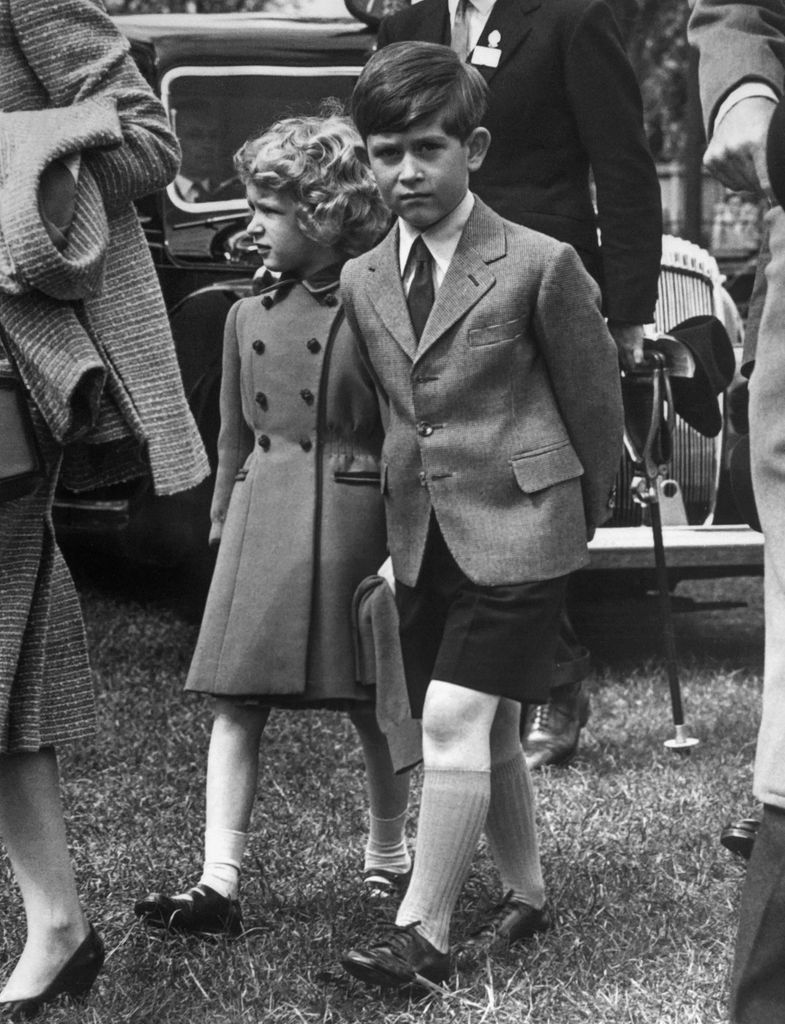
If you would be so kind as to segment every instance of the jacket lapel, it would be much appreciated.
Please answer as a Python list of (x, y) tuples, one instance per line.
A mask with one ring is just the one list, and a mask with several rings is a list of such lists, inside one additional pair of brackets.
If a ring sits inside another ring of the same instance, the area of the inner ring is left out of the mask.
[(506, 240), (502, 220), (495, 215), (477, 198), (475, 204), (445, 277), (437, 293), (435, 303), (416, 349), (417, 360), (486, 294), (495, 284), (496, 278), (489, 265), (506, 255)]
[(417, 341), (412, 327), (401, 278), (398, 253), (398, 229), (396, 227), (389, 232), (376, 252), (376, 259), (368, 265), (368, 296), (384, 326), (412, 361), (417, 351)]
[(497, 47), (501, 52), (499, 64), (496, 68), (479, 65), (475, 65), (488, 83), (500, 69), (505, 65), (524, 43), (532, 29), (534, 15), (542, 5), (542, 0), (497, 0), (476, 45), (489, 47), (489, 36), (496, 32)]

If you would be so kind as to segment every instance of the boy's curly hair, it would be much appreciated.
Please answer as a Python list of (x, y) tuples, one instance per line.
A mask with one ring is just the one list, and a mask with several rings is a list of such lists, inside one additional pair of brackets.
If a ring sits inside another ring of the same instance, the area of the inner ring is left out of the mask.
[(362, 148), (361, 140), (350, 120), (341, 113), (338, 100), (323, 106), (319, 116), (293, 116), (280, 120), (259, 136), (248, 140), (234, 155), (234, 165), (243, 183), (264, 190), (287, 193), (297, 205), (297, 222), (304, 235), (318, 243), (334, 247), (347, 256), (356, 256), (373, 246), (389, 226), (390, 215), (380, 196), (373, 176), (361, 158)]

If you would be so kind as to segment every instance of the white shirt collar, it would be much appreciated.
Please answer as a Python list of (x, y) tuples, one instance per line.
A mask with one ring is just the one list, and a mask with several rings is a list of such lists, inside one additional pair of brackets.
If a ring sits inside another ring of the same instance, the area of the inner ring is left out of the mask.
[(400, 269), (403, 276), (411, 248), (420, 233), (434, 260), (434, 272), (435, 284), (438, 289), (443, 280), (475, 203), (475, 197), (471, 191), (467, 191), (460, 203), (444, 218), (423, 232), (419, 232), (402, 219), (398, 219), (399, 233), (399, 253)]

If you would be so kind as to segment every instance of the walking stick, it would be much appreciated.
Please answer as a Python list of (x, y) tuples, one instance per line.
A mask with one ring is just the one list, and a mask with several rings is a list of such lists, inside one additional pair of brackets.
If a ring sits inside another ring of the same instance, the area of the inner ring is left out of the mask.
[(675, 636), (665, 553), (660, 502), (660, 484), (666, 473), (674, 416), (669, 374), (664, 356), (658, 351), (647, 351), (647, 368), (651, 369), (652, 398), (650, 419), (643, 448), (640, 453), (625, 428), (625, 442), (637, 469), (631, 485), (634, 500), (648, 510), (653, 536), (659, 609), (675, 736), (663, 742), (666, 748), (687, 755), (700, 741), (691, 735), (685, 723), (676, 652)]

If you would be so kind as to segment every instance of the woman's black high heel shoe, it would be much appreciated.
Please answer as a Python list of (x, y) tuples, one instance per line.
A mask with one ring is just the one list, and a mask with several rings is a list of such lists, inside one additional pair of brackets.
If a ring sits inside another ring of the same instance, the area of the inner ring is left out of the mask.
[(74, 1001), (81, 1001), (86, 997), (103, 965), (105, 955), (104, 944), (91, 924), (88, 934), (74, 953), (44, 990), (36, 996), (0, 1003), (0, 1019), (17, 1022), (32, 1019), (45, 1004), (49, 1003), (62, 996), (67, 997)]

